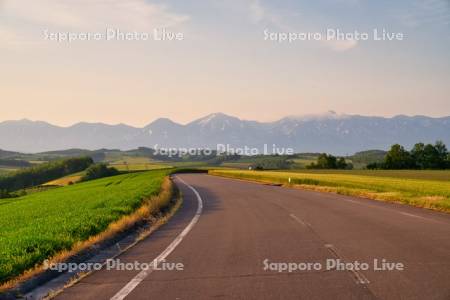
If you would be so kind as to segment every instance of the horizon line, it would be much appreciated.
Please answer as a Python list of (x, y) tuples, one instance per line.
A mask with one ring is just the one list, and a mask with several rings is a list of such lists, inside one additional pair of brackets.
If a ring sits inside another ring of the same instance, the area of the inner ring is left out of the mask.
[(84, 121), (84, 120), (68, 125), (62, 125), (48, 121), (37, 119), (24, 118), (16, 119), (9, 119), (0, 121), (0, 124), (11, 122), (18, 122), (25, 121), (35, 123), (45, 123), (54, 126), (64, 128), (69, 128), (81, 124), (95, 124), (113, 126), (126, 126), (141, 129), (150, 125), (159, 120), (168, 120), (178, 125), (185, 126), (190, 124), (215, 115), (222, 115), (227, 117), (239, 119), (241, 121), (263, 123), (275, 123), (284, 119), (295, 118), (302, 119), (300, 118), (309, 119), (317, 119), (335, 116), (336, 118), (357, 117), (391, 119), (401, 117), (413, 118), (418, 117), (422, 117), (436, 119), (448, 118), (450, 115), (435, 116), (423, 115), (418, 115), (398, 114), (390, 116), (371, 115), (353, 114), (337, 113), (333, 111), (327, 111), (329, 112), (315, 114), (289, 115), (279, 118), (273, 121), (264, 121), (241, 118), (230, 114), (220, 112), (210, 113), (202, 117), (196, 118), (186, 123), (178, 122), (168, 117), (159, 117), (141, 127), (127, 124), (122, 122), (116, 123), (110, 123), (98, 121)]

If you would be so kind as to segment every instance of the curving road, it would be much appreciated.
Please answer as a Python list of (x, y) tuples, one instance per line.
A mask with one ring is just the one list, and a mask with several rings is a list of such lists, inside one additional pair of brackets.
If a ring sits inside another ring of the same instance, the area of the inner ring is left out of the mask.
[[(122, 262), (150, 262), (157, 257), (166, 259), (166, 266), (181, 263), (184, 270), (122, 271), (101, 270), (94, 273), (56, 297), (58, 299), (304, 299), (450, 299), (450, 215), (409, 207), (338, 195), (284, 188), (198, 174), (177, 175), (175, 181), (183, 193), (184, 203), (179, 212), (164, 226), (133, 248), (119, 257)], [(276, 262), (306, 265), (319, 264), (323, 269), (283, 272), (275, 271)], [(345, 265), (349, 269), (358, 263), (366, 263), (370, 266), (368, 270), (340, 270), (326, 267), (327, 262), (354, 263)], [(397, 270), (374, 270), (374, 259), (389, 261), (385, 268), (396, 262)], [(271, 269), (265, 270), (266, 263), (271, 263)]]

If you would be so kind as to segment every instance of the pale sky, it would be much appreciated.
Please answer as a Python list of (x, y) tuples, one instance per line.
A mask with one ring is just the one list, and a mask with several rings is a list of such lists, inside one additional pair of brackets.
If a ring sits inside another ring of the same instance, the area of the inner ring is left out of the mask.
[[(177, 122), (185, 123), (213, 112), (222, 112), (245, 119), (272, 121), (288, 115), (316, 114), (331, 110), (348, 114), (391, 116), (398, 114), (440, 116), (450, 115), (450, 0), (403, 0), (397, 1), (341, 0), (297, 1), (240, 0), (166, 1), (128, 0), (0, 0), (0, 121), (27, 118), (67, 126), (81, 121), (130, 124), (141, 127), (160, 117), (168, 117)], [(115, 28), (125, 32), (152, 32), (156, 28), (165, 28), (170, 32), (183, 34), (183, 41), (110, 41), (100, 40), (60, 42), (45, 39), (45, 32), (104, 33), (107, 28)], [(343, 41), (312, 40), (288, 42), (266, 41), (264, 32), (281, 33), (325, 32), (337, 28), (346, 33), (367, 32), (372, 36), (374, 28), (404, 35), (404, 40), (382, 41), (347, 39)]]

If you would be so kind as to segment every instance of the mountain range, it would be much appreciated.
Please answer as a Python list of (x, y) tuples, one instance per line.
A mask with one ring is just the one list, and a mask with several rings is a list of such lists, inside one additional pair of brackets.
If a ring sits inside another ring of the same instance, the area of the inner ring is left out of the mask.
[(183, 125), (164, 118), (158, 119), (143, 128), (137, 128), (123, 124), (111, 125), (100, 123), (78, 123), (69, 127), (56, 126), (46, 122), (29, 120), (5, 121), (0, 123), (0, 149), (30, 153), (75, 148), (94, 150), (102, 148), (126, 150), (141, 147), (179, 148), (179, 147), (216, 149), (218, 143), (232, 147), (250, 147), (262, 150), (265, 144), (271, 149), (273, 144), (277, 147), (293, 148), (297, 152), (325, 152), (342, 155), (369, 149), (386, 149), (396, 142), (409, 148), (416, 142), (434, 142), (439, 139), (450, 146), (450, 116), (437, 118), (422, 116), (409, 116), (399, 115), (392, 118), (337, 114), (333, 111), (322, 115), (294, 117), (286, 117), (274, 122), (247, 121), (221, 113), (215, 113)]

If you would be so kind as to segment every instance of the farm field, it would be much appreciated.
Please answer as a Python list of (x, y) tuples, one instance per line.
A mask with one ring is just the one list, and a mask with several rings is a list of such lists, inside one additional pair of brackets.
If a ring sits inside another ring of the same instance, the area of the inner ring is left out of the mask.
[(209, 165), (205, 162), (188, 161), (185, 161), (181, 162), (170, 162), (170, 165), (177, 168), (207, 168)]
[(5, 174), (9, 172), (15, 171), (17, 169), (6, 168), (8, 167), (1, 167), (0, 165), (0, 175)]
[[(392, 202), (396, 202), (443, 211), (450, 212), (450, 181), (445, 179), (449, 172), (431, 171), (392, 171), (392, 173), (385, 171), (379, 171), (379, 174), (368, 171), (331, 171), (323, 170), (319, 172), (317, 171), (300, 171), (296, 172), (288, 171), (283, 172), (273, 171), (216, 170), (210, 170), (210, 175), (215, 175), (241, 179), (255, 180), (263, 182), (284, 184), (289, 185), (289, 178), (291, 178), (291, 185), (296, 185), (303, 188), (326, 192), (332, 192), (347, 195), (358, 196), (378, 200)], [(432, 178), (438, 179), (429, 179), (430, 173)]]
[(109, 224), (134, 211), (141, 205), (144, 199), (158, 194), (165, 176), (169, 174), (167, 170), (155, 170), (157, 171), (142, 172), (120, 175), (53, 189), (17, 198), (0, 200), (0, 284), (5, 282), (17, 276), (61, 251), (70, 250), (76, 243), (87, 240), (88, 238), (105, 230)]
[[(450, 181), (450, 170), (321, 170), (307, 169), (297, 170), (293, 169), (288, 171), (291, 172), (309, 174), (332, 174), (355, 175), (365, 176), (386, 177), (399, 178), (412, 179), (433, 180)], [(287, 172), (285, 171), (279, 171), (282, 172)]]
[(315, 158), (300, 158), (296, 159), (293, 159), (294, 164), (294, 168), (303, 169), (307, 167), (305, 166), (312, 164), (310, 163), (314, 163), (318, 160)]
[(58, 179), (50, 181), (42, 185), (43, 186), (66, 186), (75, 183), (79, 182), (85, 173), (85, 171), (81, 171)]
[(135, 156), (127, 156), (121, 155), (123, 156), (113, 155), (115, 156), (110, 155), (108, 156), (107, 156), (105, 160), (110, 163), (115, 164), (113, 163), (122, 164), (126, 164), (124, 163), (133, 164), (141, 164), (150, 163), (154, 161), (147, 157)]
[(152, 170), (159, 169), (170, 168), (171, 166), (163, 162), (155, 161), (147, 157), (122, 156), (118, 159), (109, 162), (109, 166), (113, 167), (120, 171), (139, 171)]
[(222, 163), (220, 166), (227, 168), (242, 169), (247, 169), (253, 164), (249, 163), (233, 162), (224, 162), (226, 163)]
[(171, 168), (171, 166), (163, 164), (155, 163), (134, 164), (128, 164), (112, 163), (108, 166), (113, 167), (120, 171), (142, 171), (151, 170), (164, 169)]

